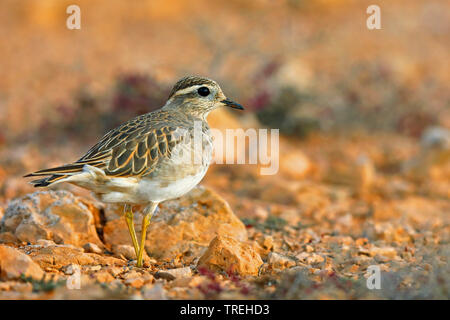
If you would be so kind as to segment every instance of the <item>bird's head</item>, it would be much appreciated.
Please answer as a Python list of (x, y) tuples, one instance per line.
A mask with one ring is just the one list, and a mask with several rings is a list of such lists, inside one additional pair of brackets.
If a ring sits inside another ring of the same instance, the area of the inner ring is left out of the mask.
[(196, 76), (188, 76), (179, 80), (173, 87), (166, 104), (162, 109), (176, 109), (180, 111), (185, 112), (201, 117), (206, 117), (209, 113), (211, 111), (220, 107), (224, 106), (236, 109), (243, 110), (243, 106), (227, 98), (222, 91), (219, 85), (214, 81), (207, 78)]

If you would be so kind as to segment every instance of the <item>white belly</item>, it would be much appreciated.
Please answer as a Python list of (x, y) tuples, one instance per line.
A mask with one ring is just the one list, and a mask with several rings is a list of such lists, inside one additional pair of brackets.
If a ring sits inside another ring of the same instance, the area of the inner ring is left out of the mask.
[(139, 183), (136, 189), (136, 197), (145, 200), (144, 202), (152, 201), (156, 202), (160, 202), (165, 200), (177, 198), (183, 195), (188, 192), (198, 184), (202, 180), (206, 173), (208, 167), (203, 168), (205, 169), (195, 175), (186, 177), (172, 182), (168, 184), (166, 183), (162, 183), (154, 179), (147, 178), (143, 178)]
[(150, 202), (159, 202), (179, 197), (188, 192), (200, 182), (206, 173), (207, 167), (195, 175), (189, 176), (173, 181), (169, 183), (152, 178), (145, 178), (140, 179), (132, 178), (111, 178), (107, 184), (100, 186), (87, 185), (78, 181), (74, 184), (91, 189), (101, 201), (108, 203), (146, 204)]

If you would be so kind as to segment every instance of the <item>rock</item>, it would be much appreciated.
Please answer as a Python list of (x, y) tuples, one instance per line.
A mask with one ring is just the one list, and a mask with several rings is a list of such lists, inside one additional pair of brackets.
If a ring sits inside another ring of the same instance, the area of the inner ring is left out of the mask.
[(117, 256), (119, 257), (122, 256), (127, 259), (130, 260), (134, 260), (136, 259), (136, 255), (133, 247), (129, 245), (114, 245), (112, 248), (113, 253)]
[(113, 257), (100, 255), (92, 253), (84, 253), (82, 249), (67, 245), (56, 245), (45, 247), (37, 246), (29, 246), (25, 249), (30, 251), (29, 256), (43, 268), (49, 267), (54, 268), (61, 268), (64, 266), (71, 264), (80, 265), (114, 265), (121, 266), (126, 265), (124, 261)]
[(38, 245), (44, 247), (52, 246), (57, 245), (52, 241), (50, 240), (40, 239), (35, 243)]
[(173, 280), (169, 285), (171, 288), (178, 287), (187, 287), (196, 288), (200, 286), (201, 284), (205, 282), (205, 276), (200, 276), (196, 276), (179, 278)]
[(125, 284), (132, 287), (139, 289), (140, 288), (144, 285), (144, 280), (140, 278), (131, 278), (126, 280), (125, 279)]
[[(254, 201), (249, 199), (245, 197), (239, 197), (239, 219), (247, 219), (259, 221), (264, 221), (269, 215), (269, 209), (265, 206), (259, 205), (255, 205)], [(230, 198), (234, 196), (226, 195)], [(217, 179), (213, 182), (216, 183)], [(229, 199), (232, 201), (234, 199)]]
[(142, 295), (143, 299), (150, 300), (167, 300), (167, 295), (162, 285), (163, 284), (157, 283), (143, 290)]
[(155, 278), (154, 277), (152, 274), (148, 273), (147, 273), (143, 275), (142, 278), (143, 279), (145, 284), (153, 283)]
[(246, 241), (247, 244), (252, 247), (255, 252), (263, 259), (265, 259), (267, 256), (268, 252), (262, 247), (261, 246), (257, 241), (253, 240), (248, 240), (250, 241)]
[(44, 271), (29, 257), (23, 253), (16, 249), (8, 246), (0, 245), (0, 279), (5, 280), (19, 279), (22, 274), (26, 277), (30, 277), (34, 279), (40, 279), (44, 276)]
[(377, 238), (384, 240), (388, 242), (413, 242), (416, 234), (415, 230), (410, 226), (406, 224), (402, 226), (393, 225), (392, 223), (375, 223), (374, 227), (375, 233)]
[[(152, 219), (147, 234), (146, 249), (149, 254), (160, 259), (172, 259), (180, 255), (199, 256), (204, 249), (216, 235), (227, 236), (243, 241), (247, 239), (247, 232), (244, 225), (239, 218), (235, 216), (226, 201), (214, 192), (204, 187), (197, 187), (186, 195), (178, 199), (165, 202), (161, 204), (159, 210)], [(122, 217), (107, 222), (103, 230), (105, 242), (110, 245), (132, 245), (125, 221)], [(136, 227), (139, 238), (140, 222), (136, 221)]]
[(185, 267), (183, 268), (178, 268), (174, 269), (162, 270), (158, 271), (155, 275), (155, 278), (162, 278), (170, 281), (175, 279), (178, 278), (186, 278), (191, 276), (192, 272), (190, 267)]
[(5, 282), (0, 282), (0, 291), (9, 291), (14, 282), (15, 281), (9, 281)]
[(11, 286), (10, 290), (13, 291), (21, 293), (31, 293), (33, 290), (33, 286), (30, 282), (24, 283), (19, 282), (15, 281), (17, 282), (11, 284)]
[(80, 271), (80, 267), (78, 265), (74, 264), (70, 264), (63, 267), (62, 270), (65, 275), (73, 275), (75, 272)]
[(268, 210), (267, 209), (260, 206), (256, 206), (255, 211), (254, 209), (254, 214), (255, 218), (262, 220), (266, 220), (268, 218), (269, 214)]
[[(418, 154), (407, 161), (404, 162), (402, 170), (411, 180), (423, 182), (430, 180), (430, 179), (439, 181), (440, 180), (448, 181), (450, 177), (450, 130), (443, 127), (434, 126), (426, 129), (421, 136), (421, 149)], [(447, 196), (449, 194), (444, 192)]]
[(122, 274), (121, 273), (121, 278), (125, 280), (130, 279), (132, 279), (141, 277), (141, 273), (134, 270), (129, 270), (129, 271)]
[(100, 265), (93, 265), (95, 266), (90, 266), (86, 267), (86, 271), (91, 272), (96, 272), (101, 270), (102, 268), (102, 266)]
[[(116, 300), (121, 300), (128, 299), (132, 298), (129, 293), (124, 290), (113, 290), (103, 285), (98, 284), (93, 281), (90, 283), (84, 283), (82, 281), (80, 289), (74, 290), (67, 290), (66, 286), (57, 287), (52, 294), (51, 298), (55, 300), (109, 300), (107, 299)], [(91, 279), (95, 281), (95, 278)]]
[(236, 240), (227, 236), (216, 236), (211, 242), (207, 250), (199, 260), (197, 266), (199, 267), (204, 266), (214, 271), (218, 271), (235, 272), (241, 275), (257, 275), (259, 268), (263, 263), (261, 258), (251, 245)]
[(320, 255), (315, 253), (302, 252), (296, 256), (296, 258), (305, 263), (310, 265), (314, 264), (318, 264), (324, 262), (325, 259)]
[(274, 245), (274, 241), (272, 236), (263, 236), (260, 242), (259, 242), (262, 247), (266, 250), (270, 250), (272, 249)]
[(173, 280), (176, 278), (175, 276), (169, 273), (163, 271), (159, 271), (155, 274), (155, 278), (158, 279), (163, 279), (168, 281), (172, 281)]
[(5, 231), (13, 233), (19, 241), (35, 243), (40, 239), (52, 240), (56, 243), (72, 244), (78, 246), (82, 246), (89, 242), (101, 246), (101, 242), (97, 235), (94, 223), (94, 216), (89, 208), (90, 204), (86, 201), (66, 191), (44, 191), (26, 195), (25, 197), (19, 199), (13, 200), (6, 210), (5, 214), (0, 224), (0, 227)]
[(29, 256), (42, 267), (47, 267), (49, 266), (58, 268), (64, 266), (71, 264), (80, 265), (84, 265), (95, 264), (95, 259), (84, 253), (81, 248), (75, 248), (67, 246), (61, 245), (56, 245), (49, 247), (36, 247), (30, 252)]
[(106, 271), (101, 271), (93, 274), (95, 280), (101, 283), (109, 283), (115, 280), (113, 276), (109, 273)]
[(369, 252), (370, 256), (374, 257), (374, 256), (378, 255), (379, 256), (383, 256), (389, 258), (395, 258), (397, 255), (397, 251), (392, 247), (379, 247), (373, 246), (375, 247), (370, 248)]
[(277, 269), (283, 269), (292, 267), (296, 265), (296, 264), (295, 260), (291, 258), (281, 254), (273, 252), (268, 253), (268, 263)]
[(446, 128), (437, 126), (429, 127), (423, 132), (421, 138), (421, 144), (424, 149), (428, 149), (433, 148), (445, 150), (450, 150), (450, 130)]
[(1, 233), (0, 234), (0, 244), (14, 244), (18, 242), (18, 240), (16, 236), (13, 233), (9, 232), (3, 232)]
[(115, 267), (111, 267), (109, 268), (108, 269), (108, 270), (113, 277), (117, 277), (118, 276), (125, 271), (124, 270), (123, 268)]
[(91, 253), (102, 254), (103, 252), (103, 251), (98, 245), (89, 242), (84, 245), (83, 248), (86, 252)]

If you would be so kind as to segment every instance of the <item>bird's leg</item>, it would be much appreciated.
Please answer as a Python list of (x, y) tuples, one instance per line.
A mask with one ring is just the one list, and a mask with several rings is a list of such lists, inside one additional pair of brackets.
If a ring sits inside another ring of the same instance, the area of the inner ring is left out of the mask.
[(153, 202), (146, 208), (145, 207), (144, 214), (142, 221), (141, 238), (140, 248), (137, 260), (137, 267), (142, 267), (143, 253), (145, 249), (145, 244), (147, 228), (150, 223), (151, 218), (158, 204)]
[(139, 247), (137, 238), (134, 226), (133, 215), (132, 209), (131, 205), (127, 204), (124, 205), (125, 217), (128, 227), (129, 233), (130, 233), (134, 248), (136, 256), (137, 258), (139, 254)]

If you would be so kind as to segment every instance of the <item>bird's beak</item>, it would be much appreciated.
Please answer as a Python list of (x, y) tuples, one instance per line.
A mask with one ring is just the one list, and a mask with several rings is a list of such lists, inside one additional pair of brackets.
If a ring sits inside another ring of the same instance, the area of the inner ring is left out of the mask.
[(235, 109), (244, 110), (244, 107), (241, 105), (229, 99), (226, 99), (221, 101), (223, 104), (227, 106)]

